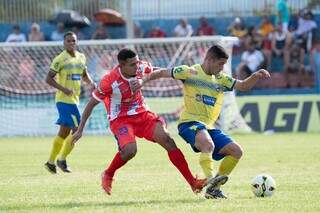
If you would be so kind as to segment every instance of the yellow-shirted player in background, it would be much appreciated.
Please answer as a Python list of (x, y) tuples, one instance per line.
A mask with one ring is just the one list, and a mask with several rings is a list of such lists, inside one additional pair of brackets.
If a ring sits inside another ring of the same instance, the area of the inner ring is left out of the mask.
[[(270, 78), (269, 72), (262, 69), (254, 73), (246, 79), (241, 81), (228, 76), (221, 72), (228, 58), (226, 51), (220, 45), (213, 45), (207, 52), (202, 64), (196, 64), (190, 67), (185, 65), (175, 67), (170, 70), (163, 69), (152, 73), (142, 79), (132, 83), (136, 90), (140, 89), (147, 81), (163, 77), (171, 77), (182, 80), (183, 84), (184, 100), (184, 109), (181, 114), (178, 128), (179, 134), (192, 148), (196, 152), (200, 152), (199, 162), (202, 169), (207, 178), (211, 178), (209, 186), (206, 191), (205, 198), (226, 198), (223, 194), (219, 187), (228, 180), (228, 176), (235, 167), (242, 155), (242, 149), (234, 140), (219, 129), (214, 129), (214, 124), (220, 113), (223, 101), (224, 92), (233, 90), (234, 88), (241, 91), (245, 91), (250, 90), (261, 78)], [(223, 159), (220, 165), (217, 173), (213, 179), (213, 160), (217, 161)]]
[[(50, 70), (47, 76), (46, 81), (49, 85), (57, 89), (55, 99), (56, 105), (59, 115), (59, 117), (56, 124), (61, 125), (58, 134), (54, 140), (49, 159), (45, 164), (45, 168), (52, 173), (57, 173), (55, 162), (57, 160), (57, 166), (64, 172), (71, 172), (71, 170), (68, 166), (66, 160), (67, 155), (73, 150), (71, 130), (73, 133), (77, 128), (80, 121), (80, 114), (77, 106), (79, 103), (79, 99), (81, 87), (81, 80), (83, 80), (87, 83), (94, 89), (95, 85), (87, 71), (86, 64), (86, 59), (85, 55), (77, 51), (77, 36), (71, 31), (64, 34), (64, 51), (54, 58), (50, 67)], [(58, 159), (56, 159), (59, 153)]]

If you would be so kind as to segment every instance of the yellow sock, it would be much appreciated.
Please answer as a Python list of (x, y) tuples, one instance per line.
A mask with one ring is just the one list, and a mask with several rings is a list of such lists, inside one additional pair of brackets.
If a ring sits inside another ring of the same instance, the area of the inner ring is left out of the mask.
[(237, 164), (239, 160), (229, 155), (230, 156), (226, 156), (222, 161), (219, 168), (218, 175), (229, 175), (233, 169), (234, 169)]
[(72, 142), (72, 134), (69, 134), (67, 138), (64, 141), (63, 147), (60, 154), (60, 158), (58, 159), (65, 160), (68, 155), (69, 155), (73, 148), (74, 147), (71, 142)]
[(199, 162), (202, 169), (204, 173), (207, 178), (212, 177), (213, 167), (212, 153), (201, 153), (199, 157)]
[(53, 144), (50, 155), (48, 162), (52, 164), (54, 164), (56, 157), (60, 151), (63, 143), (64, 139), (59, 136), (56, 136), (53, 142)]

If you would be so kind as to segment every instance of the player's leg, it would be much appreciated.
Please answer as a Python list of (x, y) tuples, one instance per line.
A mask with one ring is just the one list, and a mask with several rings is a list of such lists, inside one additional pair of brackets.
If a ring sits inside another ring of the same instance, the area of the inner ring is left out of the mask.
[(65, 126), (63, 126), (61, 125), (59, 129), (58, 135), (54, 138), (50, 154), (49, 158), (45, 165), (45, 167), (48, 171), (52, 173), (56, 173), (56, 169), (55, 162), (56, 158), (60, 151), (62, 146), (65, 139), (69, 134), (70, 132), (70, 128)]
[(153, 127), (149, 128), (151, 135), (147, 133), (144, 137), (149, 140), (157, 142), (160, 145), (165, 149), (167, 150), (169, 158), (172, 163), (179, 171), (183, 176), (185, 179), (189, 184), (194, 192), (196, 193), (200, 192), (207, 182), (206, 179), (198, 179), (192, 175), (187, 162), (183, 154), (179, 148), (178, 148), (161, 121), (156, 121)]
[(183, 123), (178, 126), (179, 134), (187, 143), (189, 143), (192, 148), (195, 152), (201, 152), (199, 158), (199, 163), (204, 173), (207, 178), (211, 178), (212, 176), (213, 166), (212, 153), (214, 149), (214, 145), (211, 137), (206, 129), (206, 127), (202, 124), (198, 122), (186, 122), (188, 123)]
[[(227, 177), (235, 167), (242, 155), (242, 150), (240, 146), (236, 143), (228, 136), (221, 131), (216, 129), (208, 131), (215, 144), (215, 149), (212, 156), (213, 160), (219, 160), (223, 159), (220, 164), (218, 172), (215, 178), (218, 179), (218, 178), (225, 179), (222, 177)], [(205, 198), (226, 198), (220, 189), (220, 186), (224, 184), (228, 180), (226, 179), (219, 184), (209, 186), (206, 191)]]
[(135, 137), (133, 129), (131, 125), (125, 124), (120, 122), (116, 122), (111, 124), (111, 129), (117, 140), (118, 146), (119, 151), (117, 152), (112, 161), (108, 167), (102, 174), (102, 187), (108, 195), (111, 195), (112, 186), (113, 178), (115, 174), (115, 172), (123, 166), (131, 159), (136, 155), (137, 151), (137, 147), (135, 139)]
[(65, 110), (64, 114), (65, 118), (66, 119), (62, 122), (72, 130), (70, 131), (69, 129), (69, 133), (65, 139), (61, 150), (57, 162), (58, 167), (64, 172), (70, 173), (72, 168), (68, 167), (66, 159), (69, 154), (70, 154), (74, 147), (72, 143), (72, 133), (74, 133), (77, 129), (78, 125), (80, 122), (80, 114), (78, 109), (76, 105), (74, 104), (64, 104)]
[(219, 167), (218, 174), (219, 175), (229, 175), (233, 170), (236, 166), (242, 156), (243, 152), (241, 147), (240, 146), (240, 145), (235, 142), (231, 142), (224, 146), (219, 152), (220, 155), (224, 155), (225, 156), (222, 161)]

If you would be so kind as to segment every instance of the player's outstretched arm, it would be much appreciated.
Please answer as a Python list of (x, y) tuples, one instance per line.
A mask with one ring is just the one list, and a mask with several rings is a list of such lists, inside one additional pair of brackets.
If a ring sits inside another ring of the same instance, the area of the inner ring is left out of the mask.
[(160, 68), (156, 67), (151, 73), (147, 74), (141, 79), (134, 79), (130, 81), (130, 86), (133, 93), (134, 93), (139, 90), (143, 87), (143, 85), (152, 80), (153, 80), (161, 78), (167, 78), (172, 77), (171, 74), (171, 70), (169, 70), (166, 68)]
[(72, 144), (75, 144), (82, 136), (83, 131), (87, 121), (91, 114), (94, 108), (99, 102), (99, 101), (92, 97), (91, 97), (84, 110), (81, 117), (81, 121), (77, 130), (73, 135), (72, 142)]
[(236, 84), (235, 84), (234, 88), (240, 91), (247, 91), (253, 88), (254, 85), (261, 79), (266, 79), (271, 77), (269, 72), (268, 71), (264, 69), (261, 69), (256, 72), (252, 74), (247, 78), (243, 80), (237, 80)]

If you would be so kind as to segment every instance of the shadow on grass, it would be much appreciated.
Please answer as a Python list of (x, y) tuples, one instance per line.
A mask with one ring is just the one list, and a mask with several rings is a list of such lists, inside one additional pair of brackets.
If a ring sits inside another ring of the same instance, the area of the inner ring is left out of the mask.
[(64, 209), (69, 209), (83, 207), (116, 207), (132, 207), (136, 206), (137, 207), (145, 205), (159, 205), (164, 204), (168, 205), (169, 204), (176, 205), (174, 204), (198, 203), (206, 201), (205, 199), (179, 199), (175, 200), (173, 199), (168, 200), (152, 200), (122, 201), (118, 201), (114, 202), (106, 200), (106, 202), (93, 202), (95, 201), (87, 202), (69, 202), (57, 204), (33, 204), (25, 206), (5, 206), (5, 205), (0, 207), (0, 210), (34, 210), (39, 209), (50, 208), (55, 209), (53, 208)]

